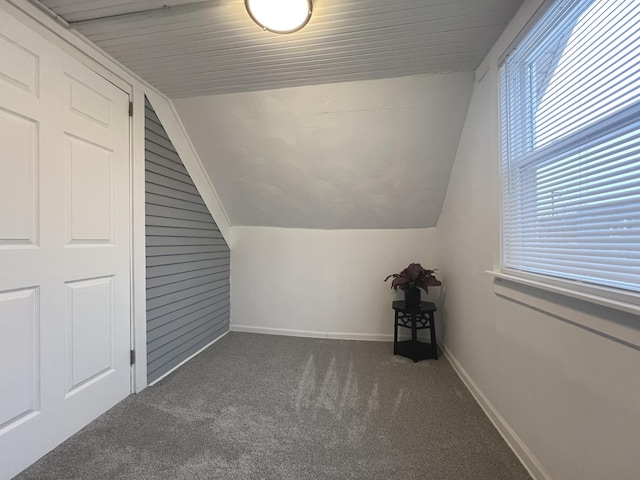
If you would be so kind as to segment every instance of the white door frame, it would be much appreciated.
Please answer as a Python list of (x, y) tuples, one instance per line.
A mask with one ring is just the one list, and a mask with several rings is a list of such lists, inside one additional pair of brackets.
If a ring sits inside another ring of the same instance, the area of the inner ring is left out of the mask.
[(131, 339), (132, 343), (131, 347), (135, 354), (135, 362), (132, 368), (132, 393), (138, 393), (147, 387), (147, 376), (146, 317), (146, 258), (145, 185), (145, 93), (139, 89), (132, 89), (133, 115), (130, 119), (131, 131), (131, 232), (131, 305), (132, 326)]

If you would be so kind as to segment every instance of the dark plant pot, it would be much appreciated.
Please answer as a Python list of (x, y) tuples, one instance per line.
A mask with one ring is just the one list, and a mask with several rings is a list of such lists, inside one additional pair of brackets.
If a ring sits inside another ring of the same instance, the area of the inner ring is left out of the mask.
[(420, 289), (416, 287), (417, 288), (411, 288), (404, 291), (405, 301), (405, 305), (408, 307), (419, 307), (421, 302), (421, 298)]

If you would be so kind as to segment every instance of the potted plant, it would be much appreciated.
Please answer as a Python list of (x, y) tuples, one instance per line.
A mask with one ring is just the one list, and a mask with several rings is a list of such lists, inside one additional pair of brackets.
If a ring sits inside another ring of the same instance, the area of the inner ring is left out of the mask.
[(406, 305), (410, 307), (416, 307), (420, 305), (420, 287), (428, 294), (428, 286), (440, 286), (441, 282), (434, 276), (435, 270), (424, 269), (419, 263), (412, 263), (399, 273), (389, 275), (384, 281), (386, 282), (389, 278), (393, 278), (391, 288), (397, 291), (399, 289), (404, 292)]

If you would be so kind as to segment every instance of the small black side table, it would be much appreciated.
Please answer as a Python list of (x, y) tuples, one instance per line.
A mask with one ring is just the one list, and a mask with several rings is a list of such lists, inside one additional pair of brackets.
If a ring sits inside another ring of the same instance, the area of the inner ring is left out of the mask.
[[(404, 301), (393, 301), (392, 306), (395, 312), (394, 345), (394, 355), (401, 355), (410, 358), (415, 362), (425, 359), (438, 359), (437, 350), (434, 316), (436, 309), (434, 303), (422, 301), (420, 305), (408, 309)], [(411, 328), (411, 340), (403, 341), (398, 342), (398, 327)], [(417, 338), (417, 330), (430, 329), (430, 343), (420, 342)]]

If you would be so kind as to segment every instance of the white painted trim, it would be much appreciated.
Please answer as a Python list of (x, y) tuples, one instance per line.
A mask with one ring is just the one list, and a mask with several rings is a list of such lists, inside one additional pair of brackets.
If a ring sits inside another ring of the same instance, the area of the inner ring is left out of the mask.
[(227, 213), (222, 204), (210, 178), (207, 173), (188, 135), (172, 102), (164, 100), (162, 96), (150, 91), (147, 96), (178, 154), (209, 210), (227, 243), (230, 244), (231, 238), (231, 224)]
[(170, 100), (169, 105), (173, 114), (173, 118), (178, 122), (180, 128), (184, 133), (185, 139), (190, 149), (193, 153), (197, 162), (198, 166), (202, 171), (208, 186), (208, 192), (212, 194), (214, 198), (212, 198), (212, 207), (220, 210), (217, 218), (224, 218), (226, 222), (222, 224), (226, 231), (224, 236), (228, 243), (231, 241), (231, 236), (230, 232), (232, 224), (229, 216), (213, 184), (211, 179), (207, 173), (186, 129), (172, 101)]
[(386, 342), (393, 341), (393, 334), (388, 334), (349, 333), (347, 332), (329, 332), (302, 330), (298, 330), (282, 328), (263, 327), (244, 325), (237, 325), (233, 324), (229, 326), (231, 331), (252, 333), (289, 336), (299, 337), (350, 340), (377, 341), (382, 341)]
[(500, 414), (490, 401), (483, 393), (453, 354), (441, 344), (440, 346), (445, 356), (469, 391), (492, 423), (515, 454), (523, 465), (528, 471), (534, 480), (552, 480), (550, 475), (536, 456), (531, 451), (504, 418)]
[[(147, 386), (147, 362), (146, 319), (146, 231), (145, 208), (145, 161), (133, 162), (131, 174), (132, 178), (132, 265), (132, 312), (134, 321), (132, 327), (132, 347), (135, 351), (136, 360), (133, 366), (133, 379), (132, 392), (139, 393)], [(145, 106), (143, 90), (134, 87), (133, 99), (132, 136), (132, 150), (133, 158), (145, 158), (145, 117), (144, 110)]]
[(626, 346), (640, 350), (640, 329), (637, 315), (592, 302), (588, 302), (548, 289), (543, 289), (536, 286), (531, 287), (527, 283), (497, 279), (493, 286), (494, 293), (499, 296), (544, 313)]
[(228, 330), (222, 334), (214, 340), (187, 358), (158, 378), (146, 386), (150, 387), (156, 384), (186, 363), (207, 349), (219, 340), (229, 333), (230, 330)]
[(328, 332), (326, 337), (330, 339), (351, 340), (371, 341), (386, 342), (393, 342), (394, 338), (393, 334), (376, 334), (362, 333)]
[(264, 334), (271, 335), (278, 335), (299, 337), (318, 338), (328, 338), (326, 332), (316, 331), (300, 330), (266, 327), (259, 327), (244, 325), (238, 325), (230, 324), (230, 331)]
[(485, 273), (495, 278), (499, 282), (504, 280), (564, 296), (631, 314), (640, 317), (640, 294), (582, 283), (575, 281), (567, 281), (542, 275), (513, 271), (491, 271), (485, 271)]
[(489, 71), (490, 70), (490, 66), (489, 62), (482, 62), (481, 64), (475, 72), (475, 82), (477, 83), (481, 83), (481, 82)]
[(498, 66), (505, 62), (507, 56), (515, 49), (522, 40), (532, 29), (540, 18), (555, 0), (532, 0), (532, 3), (530, 7), (530, 12), (527, 16), (528, 19), (523, 24), (519, 24), (517, 31), (510, 34), (511, 41), (500, 51), (497, 60)]

